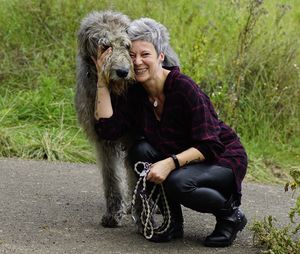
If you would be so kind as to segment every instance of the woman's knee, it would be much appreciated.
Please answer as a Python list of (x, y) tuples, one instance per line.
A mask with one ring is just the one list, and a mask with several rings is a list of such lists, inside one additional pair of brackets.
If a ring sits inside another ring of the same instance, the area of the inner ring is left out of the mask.
[(208, 168), (207, 166), (200, 164), (191, 164), (193, 165), (188, 165), (181, 168), (177, 170), (172, 171), (170, 175), (167, 178), (165, 183), (166, 187), (167, 188), (171, 190), (172, 192), (181, 193), (181, 192), (188, 193), (199, 187), (209, 187), (211, 180), (211, 173)]
[(131, 166), (132, 165), (139, 161), (153, 163), (160, 159), (157, 151), (153, 148), (151, 144), (150, 144), (144, 139), (139, 139), (130, 149), (128, 155)]
[(182, 197), (182, 193), (189, 192), (193, 191), (196, 187), (188, 181), (190, 180), (188, 179), (181, 174), (183, 173), (180, 169), (178, 170), (174, 170), (166, 179), (164, 183), (167, 193), (171, 195), (179, 198), (181, 195)]
[[(184, 168), (178, 170), (174, 170), (167, 178), (164, 183), (165, 188), (168, 195), (175, 198), (182, 204), (186, 206), (199, 211), (206, 207), (210, 210), (215, 209), (222, 206), (228, 197), (232, 194), (233, 184), (228, 184), (232, 181), (229, 180), (227, 184), (222, 182), (221, 176), (225, 177), (226, 174), (219, 172), (218, 170), (222, 171), (224, 169), (219, 168), (199, 166), (199, 168), (195, 165)], [(230, 170), (224, 168), (225, 172), (227, 172), (229, 179), (231, 178), (230, 174)], [(224, 178), (223, 181), (226, 182)]]
[(186, 194), (182, 201), (183, 205), (197, 211), (202, 212), (213, 212), (218, 210), (224, 208), (227, 200), (221, 193), (213, 189), (202, 187), (204, 188), (198, 188), (193, 191), (194, 192), (188, 193)]

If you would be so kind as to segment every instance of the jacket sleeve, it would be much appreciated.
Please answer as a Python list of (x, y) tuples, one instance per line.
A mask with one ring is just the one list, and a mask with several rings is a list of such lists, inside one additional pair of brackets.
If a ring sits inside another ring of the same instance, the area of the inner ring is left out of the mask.
[(185, 99), (187, 107), (187, 112), (189, 116), (190, 120), (190, 127), (191, 125), (190, 135), (192, 146), (199, 150), (204, 156), (207, 161), (214, 161), (224, 152), (225, 148), (219, 137), (221, 131), (220, 122), (215, 111), (211, 102), (208, 96), (202, 92), (200, 88), (195, 84), (189, 84), (185, 87), (187, 88)]
[(95, 124), (95, 130), (98, 135), (103, 139), (112, 141), (117, 139), (124, 135), (124, 134), (128, 129), (131, 123), (130, 118), (130, 113), (127, 101), (125, 98), (119, 97), (113, 97), (112, 100), (113, 111), (113, 115), (109, 118), (100, 118)]

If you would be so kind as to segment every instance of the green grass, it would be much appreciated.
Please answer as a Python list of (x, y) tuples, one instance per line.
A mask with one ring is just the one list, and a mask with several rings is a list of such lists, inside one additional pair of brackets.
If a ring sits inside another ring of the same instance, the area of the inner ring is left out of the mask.
[(171, 35), (171, 43), (181, 59), (181, 70), (198, 82), (211, 98), (222, 119), (234, 128), (239, 134), (248, 152), (250, 161), (247, 179), (263, 182), (279, 182), (288, 177), (289, 168), (300, 166), (300, 84), (299, 37), (300, 12), (298, 0), (266, 1), (262, 5), (253, 0), (227, 1), (183, 0), (174, 1), (168, 0), (155, 1), (133, 0), (88, 1), (78, 0), (30, 0), (26, 1), (8, 0), (0, 0), (0, 156), (80, 162), (94, 162), (95, 158), (91, 147), (77, 124), (73, 101), (75, 84), (76, 33), (82, 18), (92, 10), (112, 9), (126, 14), (133, 19), (146, 16), (156, 19), (168, 27)]

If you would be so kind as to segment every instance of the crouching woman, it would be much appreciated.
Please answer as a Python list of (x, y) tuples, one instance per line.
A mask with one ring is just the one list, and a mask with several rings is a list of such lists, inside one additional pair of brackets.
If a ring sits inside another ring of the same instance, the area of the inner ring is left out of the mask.
[[(247, 164), (247, 156), (245, 150), (236, 134), (232, 129), (219, 119), (209, 98), (191, 78), (181, 73), (178, 66), (166, 67), (164, 64), (169, 57), (177, 59), (169, 44), (169, 35), (167, 29), (161, 24), (149, 18), (142, 18), (132, 22), (128, 30), (132, 45), (130, 52), (134, 67), (136, 84), (129, 88), (126, 99), (115, 102), (111, 100), (108, 89), (101, 84), (101, 77), (98, 77), (98, 100), (95, 107), (95, 116), (97, 121), (95, 128), (99, 135), (110, 140), (118, 138), (131, 128), (139, 137), (131, 149), (129, 154), (132, 164), (143, 161), (151, 163), (150, 171), (147, 177), (147, 181), (157, 184), (163, 184), (171, 211), (171, 225), (164, 234), (154, 234), (150, 240), (156, 242), (164, 242), (183, 236), (183, 218), (181, 205), (202, 213), (209, 213), (215, 215), (216, 223), (214, 231), (205, 239), (204, 245), (214, 247), (222, 247), (231, 245), (239, 231), (245, 227), (247, 220), (244, 214), (239, 207), (241, 203), (241, 185), (246, 172)], [(99, 74), (107, 56), (112, 49), (108, 49), (95, 60), (96, 66)]]

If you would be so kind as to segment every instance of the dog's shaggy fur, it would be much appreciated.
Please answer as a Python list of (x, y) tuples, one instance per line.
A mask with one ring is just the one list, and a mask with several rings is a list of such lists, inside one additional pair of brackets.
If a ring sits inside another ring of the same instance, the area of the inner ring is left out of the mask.
[[(83, 19), (78, 34), (77, 78), (77, 85), (75, 103), (78, 119), (89, 139), (91, 143), (95, 144), (97, 164), (101, 170), (103, 179), (104, 191), (106, 202), (106, 212), (102, 218), (102, 225), (108, 227), (115, 227), (119, 225), (122, 217), (126, 210), (126, 197), (127, 191), (132, 195), (132, 190), (136, 182), (133, 169), (129, 168), (126, 157), (128, 147), (130, 147), (132, 138), (129, 134), (116, 141), (106, 141), (97, 136), (94, 127), (95, 123), (94, 112), (97, 78), (97, 74), (95, 66), (91, 58), (97, 58), (97, 50), (99, 47), (104, 50), (109, 47), (112, 47), (112, 53), (108, 59), (104, 67), (104, 72), (110, 92), (116, 95), (122, 95), (126, 90), (127, 86), (133, 79), (134, 75), (132, 63), (129, 53), (131, 43), (126, 32), (126, 30), (130, 23), (129, 18), (123, 14), (111, 11), (106, 11), (102, 12), (92, 12)], [(177, 55), (173, 55), (169, 57), (166, 55), (164, 65), (169, 66), (179, 65)], [(128, 169), (126, 174), (123, 167)], [(127, 179), (126, 184), (123, 184), (125, 179)], [(168, 52), (174, 52), (171, 48)]]
[(77, 87), (75, 101), (76, 110), (79, 122), (83, 128), (91, 142), (95, 144), (96, 150), (96, 157), (98, 166), (101, 170), (103, 179), (104, 191), (106, 202), (106, 213), (102, 218), (102, 226), (113, 227), (118, 226), (125, 210), (126, 189), (121, 184), (126, 176), (123, 169), (125, 156), (124, 147), (128, 147), (127, 143), (124, 138), (115, 142), (101, 140), (97, 135), (94, 128), (95, 123), (94, 112), (97, 78), (97, 72), (91, 57), (97, 58), (97, 50), (99, 47), (104, 50), (109, 47), (112, 47), (112, 54), (107, 60), (103, 70), (111, 93), (120, 94), (124, 92), (129, 82), (133, 77), (133, 71), (132, 62), (129, 53), (129, 49), (131, 44), (126, 32), (126, 29), (130, 23), (129, 18), (122, 14), (110, 11), (104, 12), (94, 12), (89, 14), (82, 20), (78, 35), (77, 77)]

